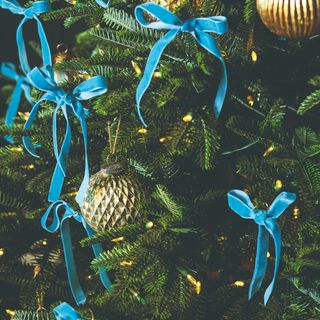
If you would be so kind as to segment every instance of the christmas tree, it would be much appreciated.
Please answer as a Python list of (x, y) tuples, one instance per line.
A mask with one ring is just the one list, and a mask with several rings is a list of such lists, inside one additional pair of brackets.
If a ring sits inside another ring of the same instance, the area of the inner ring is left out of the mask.
[[(137, 112), (137, 88), (148, 72), (146, 62), (156, 43), (175, 30), (180, 23), (159, 27), (147, 27), (139, 22), (139, 13), (151, 26), (157, 26), (156, 17), (139, 1), (113, 0), (109, 3), (91, 0), (52, 1), (51, 8), (40, 15), (43, 26), (50, 22), (50, 33), (58, 25), (65, 25), (68, 43), (50, 43), (53, 59), (53, 76), (57, 86), (52, 90), (68, 107), (59, 106), (53, 98), (43, 99), (47, 93), (31, 74), (24, 81), (32, 92), (22, 96), (16, 116), (8, 123), (5, 112), (19, 83), (8, 78), (2, 67), (2, 106), (0, 160), (0, 293), (1, 319), (122, 319), (170, 320), (231, 319), (318, 319), (320, 315), (320, 218), (319, 213), (320, 187), (320, 153), (319, 106), (320, 102), (319, 43), (319, 1), (314, 1), (301, 17), (295, 8), (296, 20), (286, 20), (289, 25), (265, 25), (265, 17), (255, 0), (237, 1), (212, 0), (154, 1), (180, 19), (182, 28), (163, 51), (158, 64), (149, 69), (150, 83), (145, 89)], [(274, 290), (267, 304), (263, 305), (264, 291), (273, 278), (274, 267), (279, 257), (270, 237), (266, 258), (269, 263), (262, 288), (248, 301), (248, 289), (255, 270), (258, 221), (244, 221), (228, 205), (227, 193), (232, 189), (241, 189), (253, 202), (249, 212), (272, 212), (274, 198), (281, 192), (296, 193), (296, 201), (276, 219), (281, 231), (281, 261)], [(107, 79), (101, 86), (99, 94), (81, 100), (78, 93), (84, 84), (102, 80)], [(70, 289), (70, 278), (77, 274), (87, 300), (78, 306)], [(64, 301), (71, 305), (79, 318), (59, 318), (52, 310)], [(228, 30), (214, 32), (195, 29), (206, 23), (225, 23), (221, 16), (227, 17)], [(227, 72), (228, 90), (221, 110), (216, 107), (225, 68)], [(88, 156), (91, 178), (83, 198), (79, 201), (79, 187), (86, 178), (86, 155)], [(27, 48), (42, 56), (37, 36), (26, 40)], [(205, 35), (211, 34), (217, 47), (214, 55), (205, 47)], [(31, 127), (24, 123), (30, 118), (31, 104), (40, 103)], [(65, 173), (65, 178), (50, 181), (54, 174)], [(69, 129), (71, 135), (70, 152), (62, 153), (67, 147)], [(36, 74), (44, 78), (51, 73), (48, 68)], [(29, 154), (25, 147), (36, 151), (38, 158)], [(52, 201), (53, 211), (46, 211)], [(295, 23), (305, 27), (303, 33)], [(66, 220), (56, 223), (65, 214)], [(27, 9), (33, 4), (23, 3)], [(67, 241), (72, 234), (72, 245)]]

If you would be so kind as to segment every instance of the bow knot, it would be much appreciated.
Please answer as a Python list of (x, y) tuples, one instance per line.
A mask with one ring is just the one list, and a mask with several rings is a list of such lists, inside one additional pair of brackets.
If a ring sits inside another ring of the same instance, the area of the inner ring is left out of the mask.
[(241, 217), (247, 219), (252, 219), (258, 226), (258, 233), (256, 255), (254, 274), (253, 275), (249, 290), (249, 299), (260, 289), (267, 267), (267, 255), (269, 244), (269, 233), (274, 240), (275, 250), (275, 264), (273, 278), (265, 292), (264, 299), (264, 303), (266, 304), (271, 296), (280, 262), (281, 246), (281, 231), (275, 219), (279, 217), (296, 199), (296, 194), (285, 192), (280, 193), (275, 199), (271, 205), (267, 210), (260, 210), (255, 208), (247, 194), (240, 190), (231, 190), (228, 194), (228, 202), (231, 209)]
[(265, 222), (267, 218), (267, 211), (259, 210), (255, 210), (257, 209), (253, 210), (253, 214), (254, 218), (253, 217), (254, 222), (255, 222), (259, 225), (265, 225)]
[(195, 31), (196, 25), (197, 20), (195, 18), (191, 18), (193, 19), (190, 19), (186, 21), (182, 24), (181, 30), (184, 32), (191, 33)]

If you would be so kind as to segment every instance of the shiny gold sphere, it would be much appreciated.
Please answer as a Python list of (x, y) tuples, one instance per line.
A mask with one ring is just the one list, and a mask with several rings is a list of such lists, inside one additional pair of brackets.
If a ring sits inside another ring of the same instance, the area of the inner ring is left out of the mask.
[(263, 23), (264, 23), (269, 30), (279, 36), (283, 36), (292, 39), (306, 38), (320, 32), (320, 0), (257, 0), (257, 10)]

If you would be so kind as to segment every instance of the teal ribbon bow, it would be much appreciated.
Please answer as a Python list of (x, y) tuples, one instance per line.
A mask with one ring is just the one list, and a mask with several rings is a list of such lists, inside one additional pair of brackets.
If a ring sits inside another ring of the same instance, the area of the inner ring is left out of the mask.
[(37, 23), (39, 39), (41, 44), (43, 64), (46, 65), (48, 64), (51, 65), (51, 56), (50, 49), (43, 27), (41, 22), (38, 17), (39, 14), (48, 12), (52, 9), (49, 1), (37, 1), (32, 3), (31, 7), (27, 8), (22, 7), (16, 0), (0, 0), (0, 6), (1, 8), (10, 10), (12, 13), (22, 15), (24, 16), (19, 25), (17, 29), (16, 36), (19, 58), (21, 67), (24, 73), (26, 74), (30, 71), (30, 67), (28, 61), (23, 33), (23, 26), (28, 20), (35, 19)]
[[(138, 22), (145, 27), (158, 30), (169, 30), (164, 36), (156, 42), (152, 49), (148, 58), (143, 76), (137, 88), (136, 95), (137, 111), (140, 119), (144, 126), (146, 125), (140, 110), (140, 102), (145, 92), (149, 86), (164, 49), (173, 41), (180, 32), (185, 32), (190, 33), (201, 46), (217, 58), (219, 59), (222, 67), (222, 75), (214, 102), (214, 114), (218, 118), (222, 108), (227, 89), (227, 75), (226, 66), (215, 40), (208, 32), (212, 32), (218, 34), (223, 34), (228, 31), (227, 18), (222, 16), (218, 16), (199, 18), (193, 18), (184, 22), (168, 10), (154, 3), (146, 3), (135, 7), (135, 15)], [(155, 22), (148, 22), (144, 15), (146, 13), (159, 20)]]
[[(96, 76), (76, 86), (70, 94), (66, 93), (62, 88), (58, 86), (54, 79), (53, 70), (51, 66), (48, 65), (41, 68), (35, 68), (28, 74), (28, 78), (34, 86), (45, 93), (33, 107), (27, 120), (24, 127), (26, 129), (30, 129), (33, 123), (39, 108), (42, 101), (50, 101), (55, 104), (55, 108), (53, 112), (53, 121), (52, 125), (54, 152), (57, 162), (52, 179), (49, 192), (48, 199), (51, 202), (57, 201), (60, 197), (62, 187), (66, 173), (67, 160), (68, 160), (72, 136), (71, 131), (71, 127), (69, 121), (69, 114), (73, 115), (79, 120), (82, 131), (84, 148), (84, 157), (85, 161), (84, 176), (76, 198), (77, 203), (81, 206), (89, 181), (89, 168), (88, 153), (87, 130), (85, 115), (86, 111), (83, 107), (81, 101), (90, 99), (103, 94), (108, 90), (107, 85), (104, 77), (100, 76)], [(66, 123), (66, 129), (64, 139), (59, 151), (57, 139), (57, 114), (60, 109), (63, 113)], [(35, 157), (39, 157), (36, 153), (35, 149), (29, 137), (23, 137), (23, 142), (26, 149), (29, 153)]]
[(267, 255), (269, 244), (269, 234), (271, 235), (274, 241), (275, 249), (275, 264), (273, 278), (266, 290), (264, 296), (264, 304), (267, 304), (273, 290), (280, 262), (281, 248), (281, 232), (279, 226), (275, 220), (296, 200), (296, 195), (293, 193), (283, 192), (278, 195), (268, 209), (264, 211), (255, 208), (247, 194), (240, 190), (231, 190), (228, 194), (228, 203), (231, 209), (241, 217), (247, 219), (252, 219), (258, 226), (258, 232), (255, 267), (251, 283), (249, 289), (249, 300), (260, 289), (267, 267)]
[(57, 320), (83, 320), (76, 311), (76, 310), (67, 303), (65, 302), (62, 303), (53, 309), (54, 314)]
[[(81, 215), (74, 211), (66, 202), (60, 200), (51, 204), (41, 219), (41, 225), (47, 232), (54, 233), (60, 229), (62, 244), (63, 246), (67, 272), (70, 288), (77, 305), (86, 303), (86, 298), (83, 290), (81, 287), (76, 267), (72, 249), (72, 244), (70, 228), (70, 218), (73, 218), (82, 224), (86, 231), (88, 236), (92, 236), (94, 232), (87, 224)], [(106, 289), (110, 290), (112, 285), (104, 268), (99, 268), (99, 273), (102, 284)], [(94, 244), (92, 247), (95, 257), (98, 257), (103, 251), (101, 244)], [(62, 214), (62, 218), (60, 221), (59, 214), (60, 210), (65, 212)], [(49, 221), (52, 223), (48, 225)]]
[[(1, 64), (0, 70), (0, 74), (17, 83), (14, 90), (7, 110), (5, 116), (5, 125), (9, 127), (13, 125), (14, 117), (15, 119), (17, 113), (21, 98), (22, 92), (24, 92), (25, 97), (30, 104), (33, 105), (30, 95), (31, 89), (29, 81), (27, 78), (17, 73), (14, 64), (7, 62)], [(5, 136), (6, 140), (10, 143), (14, 143), (12, 136)]]

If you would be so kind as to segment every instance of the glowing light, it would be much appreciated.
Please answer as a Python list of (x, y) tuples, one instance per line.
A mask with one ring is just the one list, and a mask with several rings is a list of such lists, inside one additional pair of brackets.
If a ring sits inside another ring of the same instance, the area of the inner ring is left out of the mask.
[(267, 252), (267, 258), (270, 258), (271, 255), (270, 252)]
[(143, 134), (145, 134), (149, 131), (145, 128), (143, 127), (139, 129), (138, 128), (138, 133)]
[(122, 235), (121, 237), (115, 238), (111, 240), (112, 242), (116, 243), (120, 242), (124, 240), (124, 238)]
[(241, 287), (245, 286), (245, 285), (244, 281), (238, 280), (233, 283), (233, 284), (238, 287)]
[(149, 229), (153, 228), (154, 224), (152, 221), (148, 221), (146, 224), (146, 228)]
[(43, 240), (42, 243), (43, 246), (46, 246), (47, 245), (47, 241), (45, 240)]
[(29, 117), (30, 113), (28, 112), (19, 112), (18, 110), (18, 114), (23, 121), (26, 121)]
[(254, 105), (254, 100), (253, 96), (249, 95), (248, 95), (246, 99), (247, 99), (247, 102), (250, 107), (253, 107)]
[(198, 296), (201, 292), (201, 282), (199, 281), (197, 281), (195, 288), (197, 294)]
[(133, 262), (134, 261), (121, 261), (120, 264), (122, 266), (132, 266)]
[(4, 248), (0, 248), (0, 256), (3, 256), (5, 252), (5, 249)]
[(34, 164), (29, 164), (27, 165), (20, 166), (24, 169), (29, 170), (35, 169), (33, 168), (35, 167)]
[(293, 217), (296, 221), (299, 217), (300, 213), (300, 209), (298, 207), (294, 207), (293, 212)]
[(133, 60), (132, 59), (131, 64), (134, 70), (138, 76), (142, 74), (142, 71), (138, 64)]
[(5, 311), (8, 315), (13, 316), (15, 315), (15, 311), (10, 309), (6, 309)]
[(274, 150), (274, 146), (270, 146), (264, 153), (263, 156), (265, 157), (272, 153)]
[(161, 137), (160, 139), (159, 137), (159, 142), (162, 143), (166, 142), (168, 139), (167, 137)]
[(274, 188), (278, 191), (282, 189), (283, 185), (282, 181), (279, 179), (277, 180), (276, 180)]
[(23, 151), (23, 148), (21, 147), (12, 147), (11, 146), (10, 151), (14, 152), (19, 153)]
[(153, 75), (154, 78), (161, 78), (162, 75), (160, 71), (155, 71)]
[(257, 62), (258, 58), (258, 57), (257, 53), (253, 50), (251, 53), (251, 58), (252, 62), (255, 62), (253, 63)]
[(190, 113), (186, 114), (185, 116), (183, 116), (182, 120), (187, 123), (192, 121), (193, 117), (192, 118), (192, 113)]

